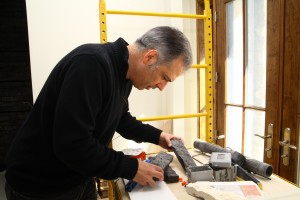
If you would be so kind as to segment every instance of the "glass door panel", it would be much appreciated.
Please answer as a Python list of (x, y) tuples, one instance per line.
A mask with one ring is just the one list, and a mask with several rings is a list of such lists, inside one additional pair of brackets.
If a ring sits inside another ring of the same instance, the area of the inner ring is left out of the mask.
[(243, 13), (242, 0), (236, 0), (226, 4), (226, 21), (227, 49), (226, 72), (226, 103), (232, 104), (236, 104), (243, 105)]
[(229, 106), (227, 106), (226, 109), (226, 114), (227, 118), (226, 123), (226, 141), (225, 146), (230, 148), (236, 151), (241, 152), (242, 152), (242, 142), (241, 144), (242, 138), (242, 127), (243, 111), (241, 107)]
[(254, 0), (250, 1), (244, 0), (236, 0), (226, 3), (226, 46), (225, 99), (225, 108), (226, 112), (225, 123), (225, 146), (242, 153), (248, 156), (262, 161), (264, 152), (264, 140), (253, 135), (255, 134), (264, 135), (265, 109), (266, 87), (266, 0)]
[(255, 134), (264, 135), (265, 123), (265, 112), (263, 111), (254, 110), (250, 109), (246, 109), (245, 112), (245, 123), (244, 144), (244, 155), (258, 160), (263, 161), (264, 144), (264, 140), (256, 136), (255, 135)]
[(246, 28), (246, 36), (247, 40), (246, 51), (246, 93), (245, 104), (248, 106), (253, 106), (265, 108), (266, 90), (266, 4), (267, 4), (265, 0), (252, 0), (247, 2), (247, 12), (246, 17), (247, 21)]

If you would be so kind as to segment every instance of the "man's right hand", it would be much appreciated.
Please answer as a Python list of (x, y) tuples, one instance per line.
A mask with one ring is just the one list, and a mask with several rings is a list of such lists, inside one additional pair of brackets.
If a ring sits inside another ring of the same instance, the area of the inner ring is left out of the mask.
[(151, 185), (149, 186), (154, 187), (156, 184), (154, 180), (154, 178), (156, 178), (160, 181), (163, 181), (164, 179), (164, 173), (162, 168), (158, 166), (154, 165), (150, 163), (144, 162), (140, 160), (138, 160), (138, 170), (134, 178), (132, 179), (141, 185), (145, 186), (147, 185)]

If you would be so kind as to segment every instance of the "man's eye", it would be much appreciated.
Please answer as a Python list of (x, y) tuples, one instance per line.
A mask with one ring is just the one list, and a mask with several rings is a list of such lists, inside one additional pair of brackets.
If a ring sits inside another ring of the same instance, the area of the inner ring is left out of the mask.
[(170, 79), (166, 76), (164, 74), (163, 79), (164, 80), (167, 82), (170, 82)]

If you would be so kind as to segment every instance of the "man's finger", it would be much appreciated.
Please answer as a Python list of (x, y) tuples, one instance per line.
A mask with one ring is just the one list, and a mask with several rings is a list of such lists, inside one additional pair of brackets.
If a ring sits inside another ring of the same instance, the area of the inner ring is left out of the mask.
[(156, 186), (156, 183), (153, 179), (153, 178), (149, 180), (148, 183), (151, 187), (152, 187)]
[(174, 139), (178, 139), (182, 141), (182, 143), (184, 143), (184, 139), (183, 138), (178, 136), (175, 136), (170, 140)]
[(158, 171), (153, 174), (154, 175), (153, 178), (155, 180), (159, 179), (157, 180), (162, 181), (164, 180), (164, 176), (163, 172), (160, 172)]
[(152, 164), (155, 170), (161, 173), (164, 173), (163, 169), (160, 167), (156, 165)]

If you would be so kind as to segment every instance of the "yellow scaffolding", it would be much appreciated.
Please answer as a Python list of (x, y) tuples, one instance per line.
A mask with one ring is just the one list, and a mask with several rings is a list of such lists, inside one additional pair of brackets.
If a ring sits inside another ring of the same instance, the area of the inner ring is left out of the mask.
[[(207, 142), (213, 142), (213, 78), (212, 53), (212, 18), (210, 6), (210, 0), (204, 0), (204, 15), (186, 14), (168, 13), (146, 12), (129, 11), (115, 10), (106, 10), (106, 5), (105, 0), (99, 0), (99, 8), (100, 30), (100, 43), (107, 43), (107, 30), (106, 15), (109, 14), (132, 15), (144, 16), (167, 17), (186, 18), (190, 18), (200, 20), (204, 20), (204, 42), (205, 60), (205, 64), (193, 64), (192, 67), (196, 69), (203, 68), (205, 69), (205, 102), (206, 112), (201, 113), (185, 114), (178, 115), (160, 116), (151, 117), (143, 118), (139, 118), (139, 120), (144, 121), (153, 121), (171, 119), (187, 118), (198, 117), (206, 117), (206, 133), (205, 137)], [(110, 189), (109, 194), (109, 199), (115, 199), (116, 195), (114, 191)], [(113, 183), (110, 180), (109, 184)], [(121, 199), (118, 196), (117, 199)]]
[(213, 87), (212, 52), (212, 32), (211, 17), (210, 0), (204, 0), (204, 15), (186, 14), (168, 13), (146, 12), (129, 11), (113, 10), (106, 10), (106, 5), (105, 0), (100, 0), (99, 5), (100, 13), (99, 11), (100, 25), (100, 39), (101, 43), (107, 43), (107, 36), (106, 15), (109, 14), (132, 15), (146, 16), (167, 17), (189, 18), (196, 19), (200, 19), (205, 21), (204, 30), (205, 64), (193, 64), (192, 67), (197, 69), (201, 68), (205, 68), (205, 81), (206, 95), (205, 102), (206, 112), (201, 113), (187, 114), (176, 115), (162, 116), (142, 118), (139, 118), (139, 120), (144, 121), (153, 121), (169, 119), (189, 118), (196, 117), (206, 117), (206, 133), (205, 137), (207, 142), (213, 142)]

